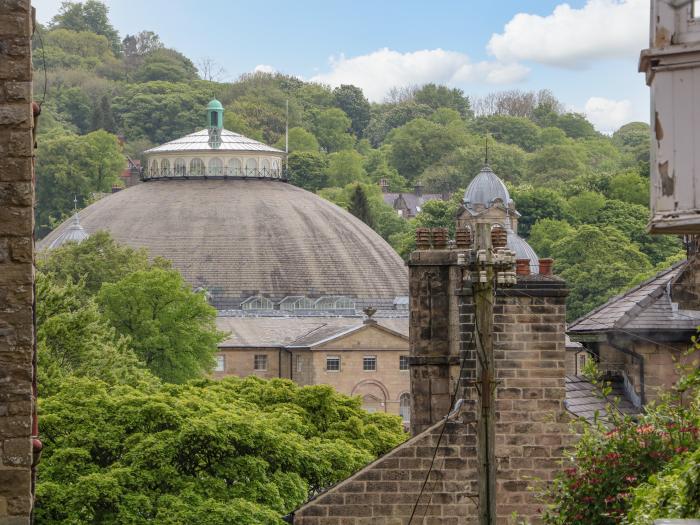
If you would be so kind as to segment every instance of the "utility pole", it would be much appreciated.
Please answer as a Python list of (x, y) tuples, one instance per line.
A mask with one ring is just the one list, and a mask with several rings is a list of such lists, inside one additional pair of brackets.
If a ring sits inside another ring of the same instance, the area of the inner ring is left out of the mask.
[(470, 266), (473, 293), (478, 371), (475, 385), (479, 395), (479, 417), (477, 427), (477, 446), (479, 493), (479, 525), (496, 525), (496, 471), (495, 448), (495, 402), (496, 382), (495, 363), (493, 345), (493, 318), (496, 284), (506, 286), (515, 284), (516, 278), (514, 270), (515, 254), (505, 248), (507, 239), (505, 230), (499, 226), (493, 227), (489, 224), (477, 224)]

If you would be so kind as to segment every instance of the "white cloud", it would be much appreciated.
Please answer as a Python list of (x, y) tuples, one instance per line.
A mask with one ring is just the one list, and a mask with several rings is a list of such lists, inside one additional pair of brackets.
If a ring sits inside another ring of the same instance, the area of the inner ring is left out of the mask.
[(597, 58), (622, 57), (635, 57), (644, 46), (648, 38), (649, 0), (589, 0), (581, 9), (575, 9), (565, 3), (558, 5), (550, 15), (542, 16), (518, 12), (507, 24), (501, 34), (493, 34), (488, 44), (488, 51), (498, 60), (504, 62), (527, 61), (572, 68), (584, 67)]
[(271, 65), (259, 64), (260, 65), (256, 65), (253, 71), (255, 72), (270, 73), (275, 73), (276, 69), (272, 66)]
[(633, 120), (635, 116), (633, 105), (630, 100), (613, 100), (601, 97), (591, 97), (586, 101), (584, 112), (586, 116), (600, 132), (611, 133), (617, 130), (621, 126)]
[(424, 50), (403, 53), (385, 48), (367, 54), (349, 58), (342, 55), (330, 58), (330, 71), (316, 75), (310, 80), (336, 86), (342, 84), (352, 84), (362, 88), (366, 96), (373, 101), (381, 101), (391, 88), (425, 84), (430, 82), (449, 85), (462, 85), (475, 82), (495, 84), (506, 84), (520, 81), (527, 76), (529, 69), (519, 64), (494, 62), (472, 62), (466, 54), (442, 49)]

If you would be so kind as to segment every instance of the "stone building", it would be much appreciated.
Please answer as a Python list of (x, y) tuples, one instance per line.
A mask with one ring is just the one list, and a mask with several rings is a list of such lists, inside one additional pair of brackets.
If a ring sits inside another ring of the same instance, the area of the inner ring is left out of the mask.
[(34, 251), (33, 232), (34, 184), (33, 155), (35, 120), (40, 112), (40, 106), (32, 101), (32, 68), (31, 41), (34, 13), (29, 0), (4, 0), (0, 5), (0, 525), (29, 525), (33, 502), (34, 468), (41, 446), (38, 436), (35, 401), (36, 383), (33, 316), (34, 312)]
[(423, 187), (421, 183), (417, 181), (413, 192), (389, 192), (388, 187), (388, 183), (384, 178), (380, 182), (380, 186), (382, 190), (384, 202), (393, 208), (399, 216), (407, 220), (414, 217), (419, 213), (426, 202), (433, 200), (448, 200), (451, 196), (447, 193), (437, 194), (427, 194), (423, 192)]
[[(409, 363), (412, 399), (411, 416), (412, 438), (341, 483), (320, 494), (286, 518), (297, 525), (364, 524), (390, 525), (410, 523), (460, 525), (478, 523), (478, 479), (479, 461), (477, 457), (477, 394), (474, 384), (479, 368), (475, 348), (478, 329), (470, 276), (462, 262), (469, 251), (462, 239), (449, 246), (442, 231), (432, 231), (429, 245), (411, 254), (409, 265), (410, 295), (410, 350)], [(496, 492), (498, 523), (511, 523), (513, 515), (537, 523), (541, 506), (531, 488), (537, 479), (546, 484), (560, 471), (565, 449), (574, 441), (568, 427), (570, 417), (565, 408), (565, 301), (567, 293), (564, 281), (549, 274), (550, 262), (537, 261), (540, 273), (532, 273), (533, 261), (526, 259), (520, 265), (516, 286), (497, 289), (494, 301), (493, 337), (496, 368), (496, 407), (495, 438), (497, 470)], [(514, 205), (502, 194), (505, 187), (495, 183), (482, 187), (483, 181), (498, 182), (496, 175), (487, 174), (467, 190), (467, 195), (482, 195), (466, 202), (458, 220), (467, 228), (479, 221), (505, 228), (513, 217)]]
[[(408, 354), (407, 270), (403, 260), (374, 230), (348, 212), (314, 194), (287, 183), (283, 166), (285, 152), (224, 129), (222, 105), (214, 99), (206, 108), (206, 128), (147, 151), (141, 182), (109, 195), (82, 210), (38, 243), (39, 251), (104, 229), (119, 242), (137, 248), (146, 247), (151, 255), (168, 258), (194, 288), (205, 293), (218, 312), (217, 326), (230, 335), (221, 347), (214, 376), (253, 375), (294, 378), (303, 384), (328, 383), (344, 393), (362, 396), (366, 408), (400, 414), (408, 415), (408, 375), (399, 356)], [(374, 308), (373, 322), (363, 322), (363, 309)], [(340, 370), (329, 370), (329, 357), (338, 357)]]

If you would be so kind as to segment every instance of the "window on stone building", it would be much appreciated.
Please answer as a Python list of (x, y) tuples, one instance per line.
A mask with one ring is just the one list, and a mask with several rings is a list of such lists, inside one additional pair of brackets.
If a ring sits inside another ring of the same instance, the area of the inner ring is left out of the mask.
[(209, 167), (209, 175), (214, 176), (219, 176), (223, 175), (223, 162), (220, 158), (216, 157), (209, 160), (208, 169)]
[(225, 356), (221, 355), (217, 355), (216, 358), (216, 365), (214, 369), (214, 371), (219, 372), (221, 372), (225, 371)]
[(270, 176), (270, 161), (267, 159), (263, 159), (261, 166), (263, 176)]
[(189, 170), (191, 176), (203, 176), (205, 173), (205, 169), (204, 162), (199, 158), (193, 158), (190, 162)]
[(402, 354), (399, 358), (399, 368), (401, 371), (405, 371), (409, 370), (408, 361), (408, 356)]
[(377, 367), (377, 357), (375, 356), (364, 356), (363, 359), (363, 370), (366, 371), (376, 371)]
[(162, 159), (160, 165), (161, 175), (164, 176), (168, 176), (170, 171), (170, 165), (169, 160), (165, 159)]
[(255, 355), (254, 358), (254, 370), (259, 371), (266, 371), (267, 369), (268, 360), (268, 356), (266, 355)]
[(245, 169), (246, 167), (246, 176), (257, 176), (257, 160), (253, 158), (250, 158), (246, 160)]
[(231, 176), (243, 176), (242, 169), (242, 164), (240, 159), (236, 158), (231, 158), (228, 163), (228, 174)]
[(332, 371), (330, 372), (340, 371), (341, 362), (340, 357), (336, 356), (326, 356), (326, 371)]
[(404, 422), (410, 422), (410, 417), (411, 403), (410, 394), (406, 393), (402, 393), (400, 397), (399, 402), (399, 412), (401, 417)]
[(186, 173), (186, 163), (184, 159), (176, 159), (174, 163), (174, 174), (177, 176), (184, 176)]

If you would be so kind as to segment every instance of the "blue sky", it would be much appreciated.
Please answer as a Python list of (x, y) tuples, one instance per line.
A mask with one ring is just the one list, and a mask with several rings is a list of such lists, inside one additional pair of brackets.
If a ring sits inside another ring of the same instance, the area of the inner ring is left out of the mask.
[[(567, 3), (547, 0), (500, 0), (489, 2), (470, 0), (397, 1), (269, 0), (262, 2), (230, 0), (107, 0), (112, 22), (122, 35), (146, 29), (157, 32), (167, 46), (176, 48), (195, 61), (209, 57), (226, 70), (223, 79), (231, 80), (254, 69), (275, 70), (331, 84), (352, 83), (361, 86), (372, 100), (381, 101), (390, 87), (436, 82), (461, 88), (472, 97), (507, 89), (550, 89), (571, 109), (586, 113), (600, 131), (610, 132), (629, 120), (648, 120), (648, 91), (642, 75), (636, 72), (639, 51), (646, 46), (649, 23), (649, 0), (573, 0)], [(33, 0), (39, 21), (47, 22), (58, 10), (60, 0)]]

